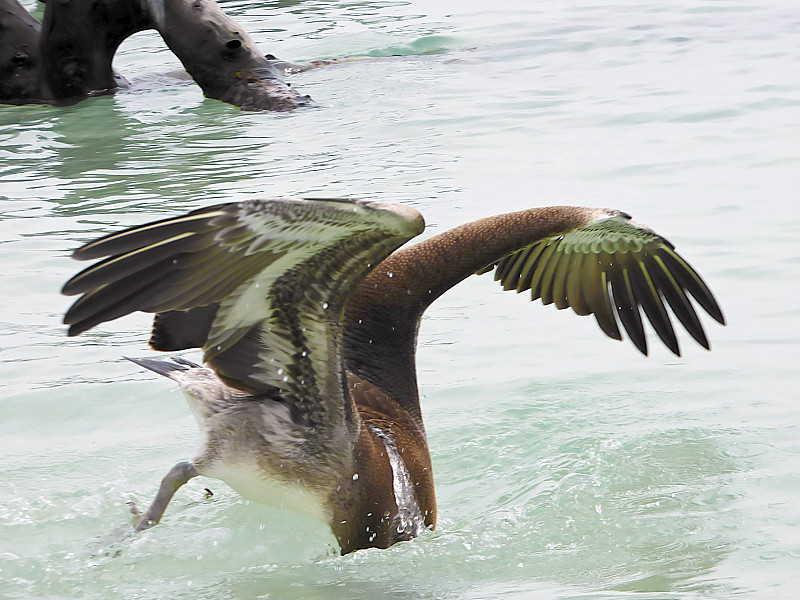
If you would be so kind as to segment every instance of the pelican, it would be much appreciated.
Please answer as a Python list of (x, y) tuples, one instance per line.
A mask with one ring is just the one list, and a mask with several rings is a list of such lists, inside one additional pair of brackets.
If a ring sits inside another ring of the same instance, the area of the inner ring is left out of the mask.
[(724, 316), (707, 285), (666, 239), (617, 210), (561, 206), (529, 209), (477, 220), (397, 250), (424, 230), (423, 216), (408, 206), (355, 200), (281, 198), (220, 204), (110, 234), (81, 246), (72, 255), (77, 260), (99, 260), (70, 279), (61, 292), (79, 296), (64, 317), (70, 337), (138, 310), (155, 314), (150, 347), (169, 352), (202, 347), (205, 367), (176, 356), (172, 360), (130, 359), (180, 385), (203, 435), (203, 444), (193, 460), (177, 463), (163, 479), (154, 501), (144, 513), (135, 511), (136, 531), (157, 525), (176, 490), (197, 475), (222, 480), (245, 498), (302, 513), (329, 525), (343, 554), (369, 547), (385, 548), (436, 526), (437, 511), (431, 465), (416, 380), (415, 351), (421, 316), (436, 298), (467, 277), (492, 271), (505, 290), (530, 291), (532, 299), (583, 315), (593, 314), (605, 335), (620, 341), (623, 329), (638, 350), (648, 354), (643, 321), (648, 320), (663, 343), (678, 356), (681, 352), (666, 305), (695, 341), (710, 348), (694, 304), (724, 325)]

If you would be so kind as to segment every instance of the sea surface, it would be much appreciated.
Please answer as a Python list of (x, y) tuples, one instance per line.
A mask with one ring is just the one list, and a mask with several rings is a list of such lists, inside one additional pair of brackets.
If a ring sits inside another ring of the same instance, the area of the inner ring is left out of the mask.
[[(137, 34), (122, 44), (114, 66), (133, 83), (130, 90), (67, 107), (0, 107), (0, 599), (394, 599), (796, 599), (800, 583), (800, 13), (796, 0), (414, 1), (221, 1), (266, 52), (287, 60), (367, 57), (290, 76), (291, 84), (318, 106), (285, 114), (249, 112), (203, 97), (197, 86), (162, 76), (181, 65), (154, 33)], [(70, 301), (58, 291), (81, 266), (69, 257), (76, 246), (106, 232), (216, 203), (282, 195), (342, 196), (408, 204), (425, 214), (428, 236), (482, 216), (554, 203), (620, 208), (665, 236), (701, 273), (722, 304), (728, 326), (703, 318), (713, 349), (708, 353), (681, 332), (682, 358), (671, 355), (650, 331), (650, 357), (603, 335), (594, 321), (503, 290), (488, 276), (470, 278), (443, 297), (428, 312), (420, 330), (419, 380), (439, 499), (440, 526), (417, 540), (340, 557), (328, 529), (292, 513), (246, 502), (219, 481), (197, 478), (179, 491), (160, 525), (133, 537), (127, 501), (147, 505), (171, 465), (194, 455), (199, 432), (173, 382), (141, 370), (121, 356), (148, 356), (149, 315), (136, 314), (69, 339), (60, 320)], [(41, 18), (36, 1), (23, 2)]]

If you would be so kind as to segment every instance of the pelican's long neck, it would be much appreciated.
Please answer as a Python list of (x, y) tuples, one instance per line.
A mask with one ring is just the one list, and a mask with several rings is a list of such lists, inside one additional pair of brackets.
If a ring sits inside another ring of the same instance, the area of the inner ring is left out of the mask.
[(420, 317), (433, 301), (462, 280), (511, 253), (542, 239), (589, 223), (604, 215), (605, 211), (564, 206), (532, 209), (490, 217), (460, 226), (409, 247), (398, 250), (383, 261), (364, 279), (347, 305), (344, 335), (344, 355), (347, 369), (378, 386), (405, 405), (418, 406), (415, 354)]

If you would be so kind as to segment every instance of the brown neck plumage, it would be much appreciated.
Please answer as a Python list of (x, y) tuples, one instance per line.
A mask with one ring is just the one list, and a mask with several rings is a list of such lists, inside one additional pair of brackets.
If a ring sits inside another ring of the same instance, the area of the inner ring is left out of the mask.
[(360, 284), (346, 306), (344, 330), (344, 357), (347, 370), (376, 385), (398, 402), (421, 423), (415, 364), (417, 333), (421, 316), (433, 301), (462, 280), (511, 253), (542, 239), (588, 223), (596, 217), (596, 210), (575, 207), (558, 206), (532, 209), (486, 218), (457, 227), (417, 244), (396, 251), (376, 267)]

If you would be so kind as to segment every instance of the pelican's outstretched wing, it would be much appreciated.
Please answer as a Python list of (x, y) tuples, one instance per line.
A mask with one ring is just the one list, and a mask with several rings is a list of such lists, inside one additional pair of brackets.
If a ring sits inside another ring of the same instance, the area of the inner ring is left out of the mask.
[(63, 318), (73, 336), (99, 324), (135, 311), (156, 312), (152, 342), (157, 349), (202, 346), (206, 363), (228, 384), (254, 394), (279, 395), (301, 421), (322, 430), (326, 424), (344, 421), (333, 418), (332, 411), (344, 416), (349, 409), (344, 401), (341, 353), (341, 317), (345, 302), (366, 273), (397, 247), (423, 230), (425, 224), (417, 211), (401, 206), (345, 200), (274, 199), (218, 205), (111, 234), (85, 245), (73, 254), (77, 260), (105, 258), (73, 277), (63, 288), (64, 295), (81, 295)]
[(647, 344), (643, 329), (641, 309), (664, 344), (676, 355), (681, 355), (673, 327), (665, 307), (665, 300), (679, 321), (699, 344), (709, 350), (709, 343), (699, 319), (687, 295), (691, 295), (716, 321), (725, 324), (722, 312), (711, 292), (696, 271), (675, 251), (672, 244), (651, 230), (635, 223), (626, 215), (620, 214), (556, 236), (548, 237), (495, 263), (495, 279), (501, 282), (505, 290), (531, 291), (532, 300), (540, 298), (545, 305), (553, 303), (559, 309), (570, 307), (579, 315), (593, 314), (602, 330), (613, 339), (622, 339), (615, 313), (632, 342), (643, 354), (647, 355)]
[[(666, 346), (678, 355), (678, 342), (664, 304), (669, 305), (677, 318), (699, 344), (710, 347), (689, 295), (718, 322), (724, 323), (722, 312), (705, 283), (667, 240), (618, 211), (564, 206), (531, 209), (474, 221), (395, 252), (365, 278), (348, 303), (345, 330), (345, 358), (348, 369), (401, 400), (408, 412), (419, 416), (414, 363), (417, 326), (423, 311), (440, 295), (470, 275), (494, 271), (506, 290), (532, 290), (532, 297), (562, 309), (570, 306), (580, 315), (594, 314), (603, 331), (614, 339), (622, 339), (617, 317), (639, 351), (647, 352), (640, 308)], [(369, 352), (364, 352), (364, 341), (370, 341)]]

